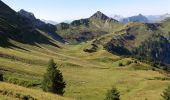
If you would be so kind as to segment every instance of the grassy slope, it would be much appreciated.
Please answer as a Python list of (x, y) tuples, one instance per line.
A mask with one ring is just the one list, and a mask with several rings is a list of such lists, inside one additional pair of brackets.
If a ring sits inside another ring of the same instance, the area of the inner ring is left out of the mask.
[[(12, 77), (22, 79), (31, 80), (40, 82), (42, 76), (45, 71), (46, 67), (45, 67), (47, 62), (50, 58), (54, 58), (54, 59), (60, 66), (61, 71), (62, 71), (67, 84), (64, 97), (67, 97), (80, 100), (103, 100), (108, 89), (110, 89), (113, 85), (117, 87), (120, 91), (122, 100), (142, 100), (146, 98), (149, 100), (160, 100), (160, 95), (164, 88), (170, 84), (170, 81), (166, 80), (165, 81), (159, 80), (155, 80), (154, 77), (167, 77), (167, 75), (159, 73), (160, 72), (150, 70), (152, 67), (142, 63), (136, 64), (134, 63), (130, 65), (122, 67), (118, 67), (119, 62), (125, 63), (130, 60), (133, 60), (130, 58), (124, 58), (117, 56), (111, 54), (103, 50), (102, 49), (95, 53), (91, 53), (91, 54), (83, 52), (83, 49), (89, 46), (90, 42), (79, 44), (81, 45), (66, 45), (61, 49), (60, 49), (47, 45), (40, 44), (41, 48), (19, 43), (13, 41), (11, 42), (27, 50), (23, 50), (14, 48), (0, 48), (0, 54), (10, 55), (15, 57), (16, 59), (4, 57), (0, 57), (0, 70), (5, 69), (5, 78)], [(37, 95), (41, 95), (39, 86), (30, 88), (35, 88), (38, 90), (32, 90), (34, 89), (28, 90), (31, 96), (35, 96), (35, 91)], [(3, 84), (10, 86), (9, 84), (1, 83), (0, 87), (4, 87)], [(17, 89), (19, 88), (13, 88), (16, 92), (21, 91)], [(20, 90), (24, 92), (24, 88)], [(4, 98), (11, 98), (9, 97), (3, 97)], [(17, 58), (22, 58), (22, 60)], [(16, 87), (18, 86), (13, 86)]]
[[(59, 96), (58, 96), (54, 94), (42, 92), (41, 90), (36, 90), (30, 89), (15, 85), (2, 82), (0, 82), (0, 90), (3, 91), (9, 91), (14, 94), (16, 93), (24, 95), (28, 95), (32, 96), (32, 97), (37, 99), (40, 100), (73, 100), (71, 99), (66, 98)], [(19, 100), (19, 99), (14, 97), (14, 95), (9, 95), (8, 93), (8, 96), (3, 96), (5, 95), (0, 94), (0, 99), (3, 100)]]
[(167, 19), (163, 21), (162, 20), (162, 25), (161, 23), (162, 27), (160, 27), (160, 30), (166, 34), (163, 34), (167, 37), (168, 37), (169, 40), (170, 34), (169, 36), (170, 31), (169, 26), (170, 28), (170, 18)]

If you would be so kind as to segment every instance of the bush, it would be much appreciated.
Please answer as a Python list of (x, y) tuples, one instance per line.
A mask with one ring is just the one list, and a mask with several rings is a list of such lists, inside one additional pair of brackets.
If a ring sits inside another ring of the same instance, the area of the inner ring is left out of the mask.
[(119, 66), (123, 66), (123, 62), (122, 64), (120, 61)]
[(134, 63), (138, 63), (137, 59), (136, 61), (135, 59)]
[(164, 90), (162, 95), (161, 95), (163, 99), (164, 100), (170, 100), (170, 85), (168, 88)]
[(48, 92), (57, 93), (55, 94), (63, 95), (64, 93), (64, 89), (66, 84), (65, 83), (63, 80), (63, 78), (62, 74), (54, 62), (54, 61), (52, 58), (49, 62), (48, 66), (47, 71), (44, 75), (44, 77), (42, 83), (42, 87), (43, 91)]
[(32, 87), (37, 86), (41, 84), (41, 81), (35, 80), (29, 80), (21, 78), (13, 77), (6, 77), (5, 76), (4, 81), (14, 84), (25, 87)]
[(107, 92), (106, 97), (104, 100), (120, 100), (120, 94), (118, 90), (114, 87), (109, 91)]
[(3, 74), (0, 73), (0, 81), (3, 81)]

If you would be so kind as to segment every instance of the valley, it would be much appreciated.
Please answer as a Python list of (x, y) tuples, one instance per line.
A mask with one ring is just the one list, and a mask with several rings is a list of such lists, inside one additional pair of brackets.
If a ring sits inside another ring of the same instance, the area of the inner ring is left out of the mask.
[[(169, 18), (157, 23), (129, 22), (125, 24), (107, 16), (101, 12), (98, 11), (88, 18), (77, 20), (70, 23), (60, 23), (56, 25), (48, 24), (36, 18), (33, 14), (22, 9), (18, 13), (0, 0), (0, 74), (3, 73), (3, 81), (0, 81), (0, 100), (104, 100), (106, 96), (107, 91), (111, 89), (113, 86), (117, 88), (120, 93), (120, 100), (158, 100), (162, 99), (162, 93), (170, 85), (170, 76), (169, 72), (170, 64), (170, 30), (169, 28), (170, 22)], [(42, 81), (47, 69), (48, 63), (50, 59), (53, 59), (62, 73), (66, 85), (65, 92), (63, 96), (48, 92), (44, 92), (42, 89)]]
[[(64, 77), (67, 84), (66, 87), (64, 97), (70, 98), (78, 100), (103, 100), (108, 89), (112, 87), (113, 85), (117, 87), (120, 91), (122, 100), (129, 100), (133, 98), (133, 100), (150, 99), (159, 100), (162, 90), (168, 86), (170, 82), (169, 80), (161, 80), (161, 79), (170, 76), (164, 72), (158, 69), (153, 70), (153, 67), (141, 62), (135, 63), (129, 64), (131, 65), (126, 65), (127, 61), (135, 61), (131, 58), (124, 58), (111, 54), (104, 50), (99, 51), (91, 54), (83, 52), (83, 48), (87, 47), (89, 43), (83, 43), (79, 45), (75, 46), (67, 45), (63, 46), (62, 49), (47, 45), (40, 45), (41, 48), (23, 44), (17, 43), (16, 46), (22, 46), (25, 50), (14, 48), (1, 48), (0, 50), (1, 54), (12, 56), (15, 58), (1, 57), (0, 62), (0, 69), (5, 73), (4, 76), (7, 80), (5, 81), (14, 82), (11, 80), (17, 79), (15, 84), (18, 85), (28, 86), (33, 91), (41, 90), (40, 87), (42, 76), (46, 69), (45, 65), (50, 58), (54, 58), (55, 62), (59, 65)], [(120, 67), (118, 62), (122, 62), (125, 66)], [(24, 81), (31, 84), (22, 84)], [(33, 95), (29, 91), (27, 95)], [(14, 90), (6, 88), (7, 90), (14, 91)], [(16, 60), (19, 58), (24, 60)], [(21, 81), (19, 85), (18, 83), (17, 81)], [(156, 78), (160, 78), (160, 80), (156, 79)], [(37, 98), (37, 96), (34, 97)]]

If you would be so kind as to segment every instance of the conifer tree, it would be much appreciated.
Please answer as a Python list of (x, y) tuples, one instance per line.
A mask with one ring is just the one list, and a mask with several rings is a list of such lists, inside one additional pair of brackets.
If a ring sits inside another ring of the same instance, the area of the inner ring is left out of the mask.
[(120, 94), (118, 90), (114, 87), (113, 86), (111, 90), (107, 92), (106, 97), (104, 100), (120, 100), (119, 96), (120, 98)]
[(63, 75), (62, 74), (58, 68), (59, 67), (55, 64), (53, 59), (51, 59), (48, 64), (47, 71), (44, 75), (42, 83), (42, 87), (43, 91), (55, 93), (61, 95), (65, 94), (64, 93), (64, 89), (66, 84), (65, 83), (63, 79)]

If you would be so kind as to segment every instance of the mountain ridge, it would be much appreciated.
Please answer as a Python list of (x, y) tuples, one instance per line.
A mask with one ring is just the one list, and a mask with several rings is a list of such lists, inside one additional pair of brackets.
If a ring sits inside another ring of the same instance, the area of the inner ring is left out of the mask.
[[(11, 8), (1, 1), (0, 2), (0, 10), (2, 11), (0, 17), (0, 25), (1, 33), (5, 33), (4, 34), (0, 36), (2, 39), (3, 37), (3, 42), (0, 44), (2, 45), (5, 43), (10, 45), (9, 40), (10, 39), (21, 42), (30, 44), (41, 43), (47, 43), (55, 45), (55, 44), (51, 42), (51, 40), (42, 34), (39, 30), (41, 30), (45, 32), (46, 34), (47, 35), (53, 38), (56, 38), (52, 41), (59, 41), (64, 42), (63, 38), (58, 35), (55, 31), (56, 31), (56, 27), (52, 25), (48, 24), (46, 24), (35, 18), (31, 13), (24, 11), (24, 13), (26, 13), (32, 16), (26, 17), (24, 16), (19, 13), (18, 13), (11, 9)], [(37, 24), (37, 22), (40, 23), (42, 24)]]
[(94, 37), (97, 37), (102, 35), (103, 34), (107, 34), (107, 33), (112, 31), (115, 28), (113, 27), (117, 27), (121, 26), (121, 22), (120, 24), (118, 21), (107, 16), (101, 12), (99, 11), (97, 11), (97, 12), (93, 14), (93, 15), (88, 18), (76, 20), (72, 21), (70, 24), (66, 23), (61, 23), (56, 25), (57, 29), (57, 32), (67, 40), (71, 42), (71, 41), (78, 42), (85, 42), (85, 41), (94, 39)]

